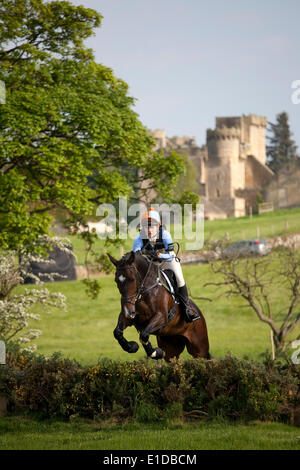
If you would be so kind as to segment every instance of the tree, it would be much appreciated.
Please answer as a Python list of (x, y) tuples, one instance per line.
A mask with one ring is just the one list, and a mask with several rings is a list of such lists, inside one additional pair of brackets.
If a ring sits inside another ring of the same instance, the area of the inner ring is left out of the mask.
[(266, 138), (269, 140), (269, 145), (267, 145), (267, 163), (270, 168), (276, 173), (277, 173), (281, 165), (290, 161), (297, 157), (297, 147), (292, 137), (288, 120), (288, 115), (285, 111), (276, 116), (276, 124), (269, 123), (269, 132), (272, 134)]
[(250, 306), (260, 320), (270, 327), (272, 348), (274, 347), (273, 355), (286, 350), (293, 340), (300, 339), (300, 334), (292, 339), (292, 337), (300, 323), (300, 315), (299, 311), (300, 301), (300, 252), (294, 248), (284, 248), (280, 247), (267, 256), (255, 258), (251, 257), (241, 257), (240, 253), (225, 255), (223, 251), (224, 245), (222, 241), (217, 248), (210, 246), (212, 253), (219, 252), (219, 261), (215, 261), (214, 257), (210, 255), (210, 265), (213, 272), (216, 276), (216, 281), (210, 284), (218, 287), (218, 297), (225, 295), (229, 297), (239, 297), (243, 299), (246, 305)]
[(184, 204), (191, 204), (194, 211), (197, 205), (200, 201), (200, 197), (196, 192), (198, 188), (197, 178), (198, 180), (198, 170), (194, 163), (191, 160), (187, 151), (182, 151), (181, 154), (184, 159), (184, 172), (179, 175), (175, 191), (176, 191), (177, 201), (182, 207), (183, 213), (184, 215)]
[(198, 170), (195, 164), (191, 160), (188, 152), (184, 150), (181, 153), (184, 159), (184, 163), (185, 167), (183, 173), (179, 175), (178, 181), (176, 187), (176, 193), (180, 195), (180, 198), (187, 191), (193, 191), (191, 192), (197, 191), (198, 187), (197, 179), (199, 175)]
[[(128, 95), (128, 84), (114, 76), (112, 70), (95, 62), (92, 51), (86, 48), (83, 43), (101, 23), (101, 16), (94, 10), (74, 6), (66, 1), (45, 2), (41, 0), (3, 0), (0, 7), (0, 79), (6, 84), (6, 104), (0, 106), (0, 244), (3, 248), (15, 250), (25, 246), (29, 250), (36, 246), (34, 242), (40, 235), (48, 232), (51, 219), (50, 211), (57, 207), (62, 208), (68, 213), (69, 223), (80, 221), (93, 214), (97, 205), (104, 202), (113, 202), (121, 195), (129, 195), (133, 192), (132, 172), (124, 173), (124, 167), (140, 169), (142, 173), (150, 174), (152, 183), (161, 194), (170, 191), (183, 167), (179, 158), (170, 158), (166, 160), (164, 155), (152, 153), (153, 141), (133, 110), (134, 99)], [(161, 177), (164, 170), (164, 185), (161, 184)], [(150, 167), (161, 172), (150, 171)]]

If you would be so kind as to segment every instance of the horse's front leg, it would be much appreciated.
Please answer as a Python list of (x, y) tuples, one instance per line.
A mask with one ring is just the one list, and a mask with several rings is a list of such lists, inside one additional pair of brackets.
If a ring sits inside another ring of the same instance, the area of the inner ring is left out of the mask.
[(164, 324), (163, 319), (160, 315), (158, 315), (152, 319), (144, 330), (141, 331), (140, 336), (140, 340), (143, 346), (148, 357), (150, 357), (156, 360), (161, 359), (164, 357), (164, 353), (162, 349), (158, 347), (159, 348), (153, 348), (149, 340), (149, 338), (150, 334), (156, 331), (161, 328)]
[(157, 360), (160, 359), (162, 359), (164, 357), (164, 353), (162, 349), (160, 348), (153, 348), (153, 347), (149, 340), (149, 336), (140, 334), (140, 340), (143, 346), (148, 357), (150, 357)]
[(131, 326), (132, 322), (132, 321), (128, 319), (123, 316), (122, 311), (119, 316), (118, 322), (116, 327), (113, 332), (114, 336), (117, 340), (122, 348), (124, 350), (129, 353), (134, 353), (138, 351), (139, 347), (138, 343), (134, 341), (127, 341), (123, 334), (123, 331), (129, 326)]

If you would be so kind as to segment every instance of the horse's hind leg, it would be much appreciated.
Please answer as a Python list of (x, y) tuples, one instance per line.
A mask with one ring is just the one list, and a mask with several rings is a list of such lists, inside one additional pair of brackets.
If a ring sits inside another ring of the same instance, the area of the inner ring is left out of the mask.
[(187, 351), (194, 357), (199, 357), (208, 359), (210, 358), (209, 351), (209, 345), (206, 328), (204, 324), (201, 325), (201, 320), (199, 320), (190, 326), (188, 333), (187, 331), (185, 335), (187, 341), (186, 343)]
[(201, 347), (201, 345), (189, 342), (187, 342), (187, 351), (194, 357), (210, 358), (209, 357), (209, 353)]
[(170, 359), (174, 358), (178, 359), (180, 355), (183, 351), (185, 347), (186, 343), (186, 341), (184, 337), (180, 336), (174, 336), (170, 337), (164, 336), (157, 336), (157, 341), (158, 345), (164, 352), (164, 359), (169, 363)]

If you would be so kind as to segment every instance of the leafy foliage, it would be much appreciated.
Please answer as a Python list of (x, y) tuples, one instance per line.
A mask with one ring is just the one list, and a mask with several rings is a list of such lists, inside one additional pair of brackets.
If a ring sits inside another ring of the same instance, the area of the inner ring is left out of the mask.
[(265, 363), (257, 363), (228, 356), (221, 360), (206, 361), (201, 359), (192, 359), (184, 361), (174, 361), (169, 364), (162, 362), (157, 363), (141, 361), (130, 363), (116, 362), (103, 358), (97, 365), (85, 368), (75, 362), (62, 358), (56, 354), (47, 359), (42, 356), (37, 357), (30, 353), (20, 354), (16, 347), (8, 346), (8, 367), (2, 370), (0, 377), (0, 388), (9, 398), (10, 410), (37, 412), (44, 417), (61, 417), (68, 418), (79, 416), (101, 419), (114, 416), (118, 420), (130, 419), (134, 418), (141, 422), (162, 421), (182, 417), (189, 419), (209, 419), (219, 417), (231, 420), (251, 420), (255, 419), (287, 421), (292, 420), (294, 412), (299, 404), (299, 389), (300, 381), (299, 368), (292, 364), (275, 362), (267, 358)]
[(104, 202), (114, 202), (119, 195), (130, 196), (136, 189), (135, 185), (149, 178), (153, 187), (164, 197), (169, 195), (178, 175), (183, 169), (180, 157), (175, 155), (168, 157), (158, 153), (152, 154), (153, 141), (133, 110), (134, 99), (128, 95), (128, 84), (115, 77), (111, 69), (95, 62), (92, 51), (86, 48), (83, 43), (101, 23), (101, 16), (96, 11), (71, 5), (68, 1), (55, 1), (47, 3), (42, 0), (4, 0), (0, 7), (0, 78), (6, 85), (6, 104), (0, 106), (0, 245), (6, 249), (17, 249), (21, 246), (29, 246), (39, 235), (47, 233), (51, 219), (51, 210), (59, 207), (67, 212), (70, 224), (93, 215), (97, 205)]
[(271, 169), (276, 173), (283, 164), (297, 158), (297, 147), (292, 137), (288, 120), (288, 115), (285, 111), (276, 115), (276, 123), (269, 123), (269, 129), (270, 135), (267, 137), (269, 141), (269, 145), (267, 145), (267, 152), (268, 164)]

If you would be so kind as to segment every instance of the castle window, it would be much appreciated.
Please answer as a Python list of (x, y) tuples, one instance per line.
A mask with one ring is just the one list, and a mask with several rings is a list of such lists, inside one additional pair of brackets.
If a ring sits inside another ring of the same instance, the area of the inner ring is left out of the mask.
[(220, 193), (219, 189), (216, 189), (217, 197), (218, 198), (220, 198)]

